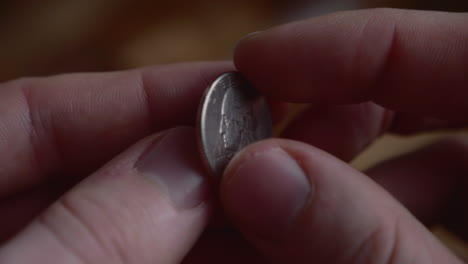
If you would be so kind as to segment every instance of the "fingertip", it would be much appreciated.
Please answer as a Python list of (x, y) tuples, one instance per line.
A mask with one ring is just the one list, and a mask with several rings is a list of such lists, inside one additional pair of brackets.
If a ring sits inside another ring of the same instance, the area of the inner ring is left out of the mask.
[[(313, 260), (319, 263), (360, 263), (364, 260), (370, 263), (391, 262), (389, 256), (395, 255), (394, 262), (404, 262), (414, 257), (424, 263), (428, 255), (442, 263), (451, 263), (455, 258), (436, 239), (384, 190), (367, 177), (346, 164), (315, 148), (299, 142), (273, 139), (260, 142), (250, 146), (236, 156), (227, 169), (222, 182), (222, 199), (224, 207), (233, 222), (253, 245), (269, 259), (281, 262), (302, 263), (306, 260)], [(425, 245), (421, 247), (413, 245)]]
[(467, 107), (463, 100), (466, 96), (466, 80), (464, 71), (466, 62), (466, 37), (466, 22), (468, 18), (465, 14), (381, 8), (340, 12), (288, 24), (271, 29), (241, 42), (236, 50), (234, 58), (236, 66), (257, 88), (270, 97), (291, 102), (346, 104), (374, 101), (394, 110), (457, 120), (466, 120)]
[(386, 54), (390, 42), (388, 34), (391, 24), (382, 22), (378, 17), (379, 12), (365, 10), (352, 12), (340, 12), (290, 23), (269, 30), (252, 38), (248, 38), (240, 43), (236, 51), (234, 61), (238, 69), (242, 72), (261, 90), (269, 96), (299, 103), (308, 102), (320, 102), (329, 101), (335, 103), (361, 102), (369, 96), (364, 92), (374, 75), (380, 71), (382, 61)]
[(222, 189), (225, 184), (228, 183), (230, 178), (236, 171), (239, 166), (243, 163), (245, 159), (247, 159), (252, 156), (257, 152), (265, 152), (269, 150), (279, 148), (281, 147), (279, 141), (283, 141), (283, 139), (267, 139), (265, 140), (257, 141), (245, 147), (238, 152), (234, 156), (226, 167), (222, 176), (220, 185)]
[(261, 33), (264, 31), (254, 31), (256, 32), (252, 32), (242, 37), (238, 40), (234, 46), (234, 54), (238, 53), (236, 51), (243, 46), (248, 42), (254, 40), (255, 40), (255, 38), (260, 36), (261, 38)]
[(275, 87), (271, 85), (271, 78), (281, 78), (281, 75), (276, 74), (276, 72), (272, 71), (269, 59), (275, 52), (276, 48), (274, 47), (279, 43), (276, 41), (272, 41), (270, 37), (270, 30), (266, 31), (258, 32), (252, 35), (247, 35), (238, 42), (234, 51), (233, 59), (235, 67), (252, 83), (254, 87), (270, 98), (279, 99), (285, 99), (278, 96), (272, 91)]
[(10, 257), (18, 263), (29, 262), (46, 257), (45, 263), (72, 263), (77, 257), (84, 262), (90, 263), (117, 262), (146, 263), (179, 263), (196, 242), (206, 227), (211, 216), (212, 208), (208, 178), (203, 169), (199, 156), (194, 128), (173, 128), (161, 135), (155, 135), (140, 141), (118, 156), (65, 194), (19, 234), (7, 243), (6, 247), (0, 248), (0, 260), (5, 256)]
[(273, 141), (266, 141), (251, 147), (242, 153), (235, 159), (226, 172), (222, 186), (223, 203), (228, 213), (235, 223), (249, 236), (268, 241), (281, 241), (285, 235), (311, 194), (312, 188), (306, 174), (296, 160), (278, 144)]
[(161, 187), (166, 191), (174, 206), (180, 209), (191, 209), (208, 202), (211, 196), (209, 190), (208, 180), (204, 173), (196, 142), (196, 134), (195, 129), (188, 127), (177, 127), (169, 130), (165, 132), (150, 145), (145, 152), (136, 163), (136, 169), (144, 176)]

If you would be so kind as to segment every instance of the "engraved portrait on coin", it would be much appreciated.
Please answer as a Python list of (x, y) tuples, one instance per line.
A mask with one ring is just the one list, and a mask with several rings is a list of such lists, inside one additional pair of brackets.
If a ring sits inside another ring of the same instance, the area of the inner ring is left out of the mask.
[(265, 99), (244, 79), (240, 73), (234, 72), (224, 74), (216, 80), (213, 84), (207, 91), (200, 107), (199, 114), (198, 123), (199, 145), (201, 150), (202, 158), (209, 169), (215, 176), (220, 177), (224, 169), (235, 154), (248, 145), (256, 141), (270, 137), (272, 134), (272, 129), (270, 113)]
[(241, 104), (246, 101), (246, 98), (242, 98), (242, 94), (238, 93), (231, 89), (230, 88), (225, 95), (223, 100), (221, 114), (220, 131), (219, 131), (222, 137), (222, 142), (225, 150), (224, 154), (236, 153), (245, 146), (255, 141), (255, 137), (254, 133), (256, 130), (256, 123), (253, 109), (251, 104)]

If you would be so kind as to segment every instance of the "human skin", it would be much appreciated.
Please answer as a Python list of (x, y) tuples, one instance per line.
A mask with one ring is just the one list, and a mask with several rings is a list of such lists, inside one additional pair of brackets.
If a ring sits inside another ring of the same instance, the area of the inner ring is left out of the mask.
[[(0, 96), (0, 208), (5, 214), (0, 220), (0, 263), (240, 263), (463, 263), (427, 230), (426, 226), (439, 223), (466, 239), (466, 180), (468, 149), (465, 139), (446, 140), (378, 165), (363, 174), (346, 164), (384, 132), (411, 133), (435, 128), (465, 126), (467, 122), (468, 46), (468, 17), (464, 14), (383, 9), (336, 13), (290, 24), (252, 35), (240, 41), (234, 55), (235, 66), (266, 96), (278, 101), (319, 104), (297, 117), (285, 131), (282, 139), (271, 139), (254, 144), (239, 152), (228, 166), (220, 183), (215, 183), (205, 174), (198, 155), (193, 128), (198, 102), (206, 86), (222, 73), (235, 69), (230, 62), (214, 62), (179, 64), (112, 73), (75, 74), (44, 78), (28, 78), (2, 84)], [(210, 224), (217, 210), (223, 210), (231, 222), (221, 227)]]

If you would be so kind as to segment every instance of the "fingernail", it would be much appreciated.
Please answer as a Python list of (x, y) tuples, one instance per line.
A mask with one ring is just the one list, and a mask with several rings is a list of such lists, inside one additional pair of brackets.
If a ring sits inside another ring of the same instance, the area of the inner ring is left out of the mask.
[(204, 171), (200, 161), (196, 143), (195, 131), (191, 128), (176, 128), (170, 130), (160, 138), (155, 141), (142, 156), (136, 164), (137, 170), (151, 181), (157, 184), (171, 200), (175, 207), (179, 208), (188, 209), (196, 207), (206, 199), (208, 190), (204, 175)]
[(253, 32), (246, 35), (240, 38), (235, 44), (233, 49), (234, 53), (235, 51), (241, 42), (245, 41), (254, 37), (257, 35), (258, 35), (264, 31), (255, 31), (257, 32)]
[(234, 160), (226, 172), (226, 182), (223, 187), (225, 207), (235, 222), (246, 231), (266, 240), (280, 240), (290, 228), (307, 201), (312, 190), (311, 185), (304, 172), (295, 159), (279, 147), (260, 151)]

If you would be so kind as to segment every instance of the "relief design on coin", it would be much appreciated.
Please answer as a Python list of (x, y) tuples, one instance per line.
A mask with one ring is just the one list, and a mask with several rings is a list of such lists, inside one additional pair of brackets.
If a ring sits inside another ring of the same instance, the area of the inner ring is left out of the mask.
[(265, 99), (237, 72), (230, 72), (219, 77), (207, 91), (200, 107), (198, 127), (199, 137), (199, 144), (201, 149), (202, 157), (210, 170), (216, 177), (221, 177), (224, 169), (235, 154), (248, 145), (259, 140), (272, 137), (272, 125), (270, 113)]

